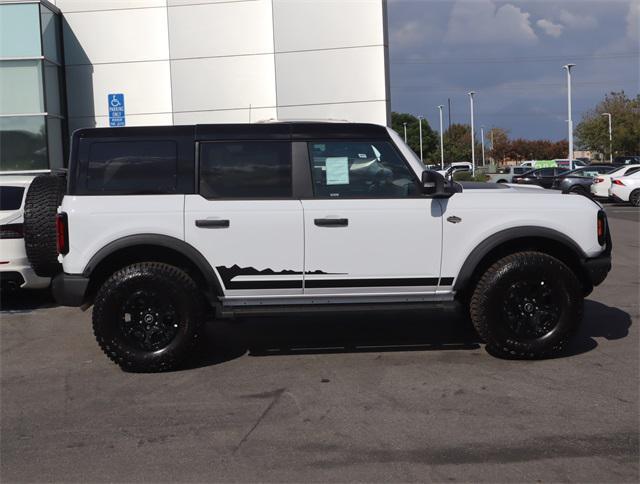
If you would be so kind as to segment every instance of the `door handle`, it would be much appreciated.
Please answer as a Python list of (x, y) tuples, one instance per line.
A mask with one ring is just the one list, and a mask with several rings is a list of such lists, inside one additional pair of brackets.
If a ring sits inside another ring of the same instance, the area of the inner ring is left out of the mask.
[(315, 225), (321, 227), (344, 227), (348, 226), (348, 218), (319, 218), (314, 220)]
[(230, 225), (230, 221), (227, 219), (200, 219), (195, 221), (195, 225), (200, 228), (228, 228)]

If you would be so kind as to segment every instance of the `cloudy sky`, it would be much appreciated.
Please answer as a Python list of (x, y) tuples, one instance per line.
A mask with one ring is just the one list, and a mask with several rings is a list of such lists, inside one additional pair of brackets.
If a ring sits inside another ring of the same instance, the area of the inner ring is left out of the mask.
[(575, 123), (609, 91), (623, 90), (635, 96), (640, 90), (640, 0), (388, 0), (392, 110), (424, 115), (435, 129), (439, 126), (437, 106), (452, 101), (452, 122), (469, 122), (468, 90), (476, 91), (476, 127), (504, 127), (515, 137), (561, 139), (566, 137), (566, 75), (561, 65), (575, 63), (573, 74), (573, 112)]

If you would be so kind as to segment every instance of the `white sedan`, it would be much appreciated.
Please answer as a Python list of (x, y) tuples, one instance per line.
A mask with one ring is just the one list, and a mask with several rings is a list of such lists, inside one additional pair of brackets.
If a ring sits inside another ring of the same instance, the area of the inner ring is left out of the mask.
[(610, 197), (617, 201), (628, 202), (636, 207), (640, 207), (640, 171), (639, 171), (627, 176), (615, 178), (612, 179), (612, 183), (609, 192)]
[(34, 177), (30, 175), (1, 175), (0, 180), (0, 282), (2, 287), (30, 289), (45, 288), (49, 286), (50, 278), (46, 278), (37, 276), (28, 261), (26, 253), (23, 235), (23, 214), (26, 192)]
[(630, 175), (640, 170), (640, 164), (635, 164), (633, 165), (623, 165), (613, 171), (606, 174), (600, 174), (594, 179), (590, 189), (591, 189), (591, 193), (594, 197), (603, 198), (608, 198), (613, 178), (621, 177)]

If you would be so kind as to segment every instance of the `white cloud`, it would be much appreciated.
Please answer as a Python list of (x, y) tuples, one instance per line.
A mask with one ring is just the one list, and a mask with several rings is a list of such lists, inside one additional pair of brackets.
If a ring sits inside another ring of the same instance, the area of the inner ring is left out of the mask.
[(559, 15), (559, 19), (563, 24), (569, 28), (574, 29), (591, 29), (597, 27), (598, 23), (597, 19), (591, 15), (585, 15), (575, 14), (565, 9), (561, 10)]
[(549, 20), (545, 19), (541, 19), (536, 22), (537, 26), (541, 29), (548, 35), (557, 38), (563, 33), (564, 26), (560, 24), (556, 24)]
[(444, 39), (447, 44), (458, 45), (471, 43), (476, 44), (494, 44), (504, 42), (508, 42), (513, 45), (531, 44), (537, 42), (537, 36), (531, 25), (530, 14), (511, 4), (506, 4), (498, 8), (492, 0), (463, 1), (459, 0), (454, 6), (449, 20), (448, 29)]

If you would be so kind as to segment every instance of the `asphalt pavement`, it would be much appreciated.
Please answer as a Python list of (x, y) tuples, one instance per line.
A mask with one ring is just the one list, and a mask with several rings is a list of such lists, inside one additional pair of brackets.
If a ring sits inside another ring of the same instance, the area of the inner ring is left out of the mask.
[(52, 481), (158, 482), (162, 481), (285, 482), (455, 482), (639, 482), (639, 325), (640, 211), (629, 207), (607, 206), (614, 243), (613, 269), (605, 283), (588, 296), (582, 328), (564, 356), (540, 362), (499, 360), (486, 353), (471, 330), (452, 312), (364, 314), (316, 317), (255, 319), (209, 325), (206, 336), (207, 346), (184, 370), (162, 374), (127, 374), (103, 357), (92, 335), (89, 312), (55, 306), (45, 294), (3, 296), (0, 326), (0, 477), (3, 482)]

